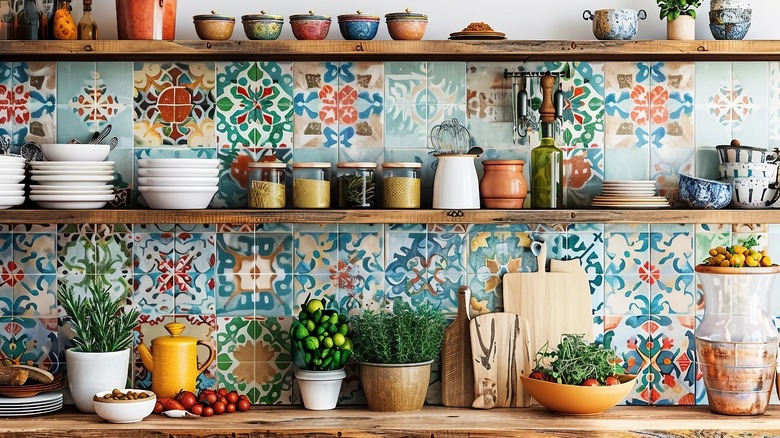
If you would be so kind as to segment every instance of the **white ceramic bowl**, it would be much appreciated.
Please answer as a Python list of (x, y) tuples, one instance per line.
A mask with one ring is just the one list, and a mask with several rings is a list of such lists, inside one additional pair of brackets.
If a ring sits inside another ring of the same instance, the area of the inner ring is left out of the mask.
[(14, 166), (20, 166), (18, 165), (24, 166), (26, 162), (25, 158), (19, 155), (1, 154), (0, 157), (0, 167), (4, 167), (13, 165)]
[(24, 179), (26, 175), (6, 175), (1, 173), (3, 172), (0, 172), (0, 184), (17, 184), (21, 183)]
[(775, 181), (767, 178), (735, 178), (732, 180), (733, 188), (733, 193), (731, 206), (739, 208), (766, 208), (772, 205), (778, 190), (769, 186)]
[(215, 159), (202, 159), (180, 158), (147, 158), (138, 160), (138, 167), (141, 168), (151, 167), (158, 168), (217, 168), (219, 164), (219, 160)]
[(67, 170), (80, 169), (84, 170), (89, 169), (96, 169), (100, 170), (105, 169), (114, 169), (115, 161), (86, 162), (80, 161), (62, 162), (64, 161), (35, 161), (28, 164), (33, 169), (51, 170), (60, 169)]
[(752, 177), (776, 179), (778, 168), (777, 164), (771, 163), (727, 163), (719, 165), (721, 177), (729, 179), (734, 178), (748, 178)]
[(106, 185), (106, 184), (114, 181), (115, 177), (112, 175), (97, 175), (91, 176), (83, 175), (78, 177), (58, 175), (33, 175), (29, 178), (33, 181), (53, 185)]
[(186, 177), (211, 178), (219, 176), (219, 168), (158, 168), (151, 167), (147, 168), (138, 168), (138, 177)]
[(0, 205), (9, 206), (21, 205), (25, 200), (26, 199), (24, 195), (20, 196), (0, 196)]
[(25, 175), (26, 169), (22, 167), (17, 167), (13, 168), (9, 167), (7, 168), (2, 168), (0, 171), (3, 175), (16, 175), (21, 176)]
[(180, 177), (176, 178), (160, 177), (138, 177), (138, 186), (163, 186), (167, 187), (178, 186), (194, 187), (207, 186), (216, 186), (220, 179), (216, 177), (210, 178), (194, 178)]
[(137, 389), (122, 389), (123, 394), (129, 391), (149, 394), (148, 398), (133, 400), (104, 400), (103, 396), (113, 391), (106, 391), (98, 392), (93, 399), (94, 410), (97, 415), (111, 423), (130, 423), (139, 422), (152, 413), (157, 400), (155, 392)]
[(139, 186), (138, 189), (151, 209), (206, 209), (218, 188), (213, 186), (193, 187), (169, 187), (147, 186)]
[(8, 191), (0, 190), (0, 197), (17, 197), (26, 195), (24, 190), (14, 190)]
[(25, 186), (25, 184), (0, 184), (0, 191), (24, 190)]
[(64, 192), (82, 192), (105, 191), (113, 191), (114, 186), (109, 184), (110, 185), (30, 185), (29, 187), (31, 191), (41, 191)]
[(115, 170), (80, 170), (82, 169), (74, 170), (64, 170), (60, 169), (54, 170), (30, 169), (30, 174), (35, 175), (54, 175), (71, 176), (76, 177), (84, 175), (113, 175)]
[(108, 155), (111, 147), (107, 144), (73, 143), (65, 143), (63, 144), (41, 144), (40, 146), (45, 158), (50, 161), (86, 161), (95, 162), (104, 160)]

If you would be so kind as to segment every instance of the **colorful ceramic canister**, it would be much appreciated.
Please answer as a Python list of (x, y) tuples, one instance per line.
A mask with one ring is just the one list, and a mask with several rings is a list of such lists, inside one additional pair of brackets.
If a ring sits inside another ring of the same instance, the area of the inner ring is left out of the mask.
[(356, 14), (347, 14), (338, 16), (339, 28), (344, 39), (349, 40), (372, 40), (376, 35), (378, 29), (380, 18), (374, 15), (364, 15), (359, 9)]
[(227, 40), (231, 38), (234, 28), (235, 21), (234, 17), (220, 14), (212, 10), (210, 14), (197, 15), (193, 16), (193, 20), (196, 32), (198, 36), (201, 40)]
[(397, 40), (421, 40), (426, 30), (428, 19), (426, 15), (412, 12), (408, 7), (405, 12), (395, 13), (390, 13), (385, 15), (388, 31), (392, 39)]
[(253, 40), (276, 40), (280, 35), (284, 21), (283, 16), (273, 15), (268, 15), (264, 10), (259, 14), (242, 15), (242, 21), (245, 33), (248, 39)]
[(637, 29), (638, 20), (644, 20), (647, 16), (644, 10), (637, 11), (633, 9), (599, 9), (593, 13), (589, 10), (583, 11), (583, 20), (593, 20), (593, 32), (595, 37), (600, 40), (631, 40), (636, 33)]
[(303, 14), (291, 15), (289, 18), (293, 34), (299, 40), (322, 40), (326, 38), (329, 32), (332, 17), (328, 16), (315, 14), (314, 11), (309, 11), (308, 14)]

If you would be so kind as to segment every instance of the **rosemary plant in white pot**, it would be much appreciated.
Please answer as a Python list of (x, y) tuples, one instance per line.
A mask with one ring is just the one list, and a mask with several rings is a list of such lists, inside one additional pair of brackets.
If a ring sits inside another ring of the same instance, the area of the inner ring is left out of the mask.
[(63, 320), (69, 322), (74, 334), (70, 342), (73, 346), (65, 351), (67, 370), (68, 384), (74, 403), (81, 412), (95, 413), (92, 400), (94, 394), (100, 391), (126, 387), (130, 362), (130, 348), (132, 344), (132, 332), (138, 321), (139, 313), (137, 309), (125, 309), (124, 304), (128, 294), (128, 290), (115, 299), (111, 295), (111, 286), (103, 275), (90, 276), (85, 287), (72, 285), (65, 282), (60, 283), (57, 294), (59, 302), (66, 314)]

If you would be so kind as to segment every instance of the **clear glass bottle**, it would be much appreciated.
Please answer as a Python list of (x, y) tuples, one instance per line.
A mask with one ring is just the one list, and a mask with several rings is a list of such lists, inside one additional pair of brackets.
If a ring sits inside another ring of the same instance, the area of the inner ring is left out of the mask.
[(78, 40), (98, 40), (98, 27), (92, 15), (92, 0), (83, 0), (83, 14), (78, 24)]
[(544, 208), (563, 208), (563, 152), (555, 144), (552, 132), (553, 128), (552, 124), (544, 123), (542, 127), (543, 136), (540, 145), (531, 151), (531, 208), (539, 209)]
[(321, 209), (330, 207), (330, 184), (331, 164), (326, 162), (305, 162), (292, 164), (293, 172), (293, 208)]
[(6, 0), (0, 0), (0, 40), (12, 40), (15, 38), (14, 33), (14, 21), (15, 15), (12, 9), (10, 1)]
[(286, 204), (286, 193), (285, 174), (286, 164), (279, 162), (252, 162), (248, 164), (248, 206), (251, 208), (261, 208), (274, 209), (285, 208)]
[(351, 163), (343, 162), (337, 164), (338, 174), (338, 182), (339, 198), (338, 202), (339, 208), (371, 208), (375, 207), (376, 191), (376, 181), (375, 174), (376, 164), (369, 162), (357, 162)]
[(16, 15), (15, 24), (15, 38), (19, 40), (46, 40), (48, 35), (47, 28), (48, 30), (47, 16), (35, 0), (25, 0), (23, 6)]
[(383, 207), (399, 209), (420, 208), (421, 179), (420, 178), (421, 163), (413, 162), (386, 162), (382, 164), (383, 188)]

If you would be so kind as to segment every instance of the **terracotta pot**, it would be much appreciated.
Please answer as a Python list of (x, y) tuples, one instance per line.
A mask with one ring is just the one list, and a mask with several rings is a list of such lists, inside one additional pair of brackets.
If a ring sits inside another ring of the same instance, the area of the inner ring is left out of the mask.
[(528, 191), (527, 184), (523, 174), (523, 165), (526, 163), (522, 160), (487, 160), (482, 163), (484, 168), (484, 174), (480, 183), (480, 191), (484, 206), (488, 208), (511, 209), (518, 209), (522, 208)]
[(670, 21), (667, 20), (667, 40), (695, 40), (695, 19), (688, 15), (682, 15), (675, 19)]
[(176, 0), (116, 0), (116, 7), (118, 38), (122, 40), (175, 40), (176, 10), (177, 5)]
[(374, 411), (393, 412), (415, 411), (423, 409), (430, 379), (431, 361), (413, 364), (386, 364), (360, 363), (360, 379), (369, 409)]

